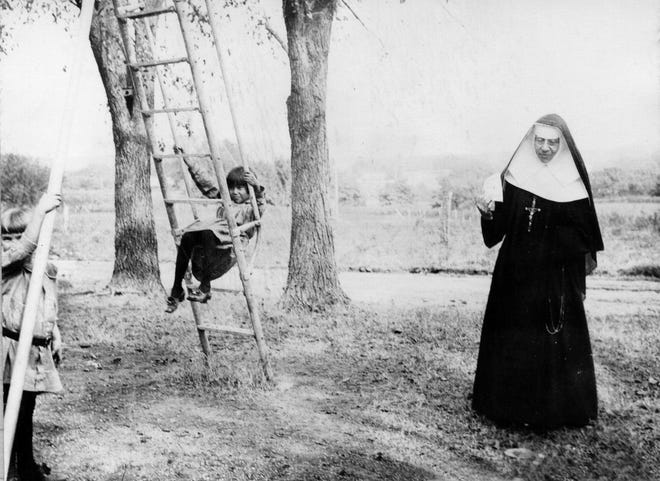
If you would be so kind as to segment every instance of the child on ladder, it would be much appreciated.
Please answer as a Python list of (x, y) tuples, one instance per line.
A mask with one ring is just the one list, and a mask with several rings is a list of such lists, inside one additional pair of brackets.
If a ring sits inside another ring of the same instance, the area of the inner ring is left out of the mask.
[[(57, 393), (63, 389), (56, 366), (61, 356), (61, 339), (57, 321), (56, 267), (48, 263), (45, 273), (35, 322), (33, 338), (26, 372), (9, 468), (8, 480), (44, 480), (50, 469), (35, 462), (33, 451), (33, 416), (37, 394), (47, 392)], [(0, 218), (2, 233), (2, 313), (3, 317), (2, 366), (4, 390), (3, 400), (6, 405), (21, 327), (24, 305), (32, 270), (32, 254), (36, 247), (42, 222), (46, 214), (59, 206), (61, 202), (61, 195), (45, 194), (38, 203), (31, 218), (25, 209), (15, 208), (6, 210)]]
[[(191, 290), (188, 294), (189, 301), (206, 303), (211, 297), (211, 281), (220, 277), (230, 270), (236, 264), (236, 257), (232, 245), (232, 241), (222, 204), (217, 211), (215, 219), (204, 221), (198, 220), (184, 230), (177, 252), (174, 281), (170, 295), (167, 299), (166, 313), (172, 313), (185, 298), (183, 280), (190, 261), (192, 265), (192, 273), (200, 282), (199, 288)], [(253, 186), (260, 216), (265, 208), (264, 187), (259, 184), (255, 175), (241, 167), (236, 167), (229, 172), (226, 178), (232, 203), (232, 212), (238, 226), (256, 220), (250, 200), (248, 185)], [(209, 174), (190, 159), (185, 159), (195, 184), (207, 198), (221, 198), (220, 190)], [(244, 248), (256, 231), (253, 227), (241, 233), (241, 242)]]

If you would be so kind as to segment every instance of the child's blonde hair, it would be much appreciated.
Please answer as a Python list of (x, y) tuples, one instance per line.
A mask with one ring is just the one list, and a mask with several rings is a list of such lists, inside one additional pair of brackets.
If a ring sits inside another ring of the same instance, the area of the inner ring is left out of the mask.
[(1, 232), (3, 237), (13, 237), (22, 233), (23, 233), (26, 228), (29, 221), (29, 210), (24, 208), (20, 208), (10, 208), (5, 210), (0, 217)]

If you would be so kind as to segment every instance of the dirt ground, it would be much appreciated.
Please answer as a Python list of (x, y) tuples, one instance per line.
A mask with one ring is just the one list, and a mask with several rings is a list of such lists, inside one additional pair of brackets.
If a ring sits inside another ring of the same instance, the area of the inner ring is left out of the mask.
[[(352, 300), (359, 303), (400, 306), (451, 306), (455, 304), (462, 304), (477, 308), (484, 307), (490, 284), (490, 276), (390, 273), (341, 272), (340, 277), (341, 285)], [(615, 303), (620, 306), (615, 309), (627, 310), (626, 305), (634, 310), (636, 305), (658, 306), (660, 302), (660, 282), (648, 279), (589, 276), (587, 280), (588, 296), (586, 308), (609, 312)], [(87, 283), (95, 289), (101, 288), (112, 274), (112, 263), (97, 261), (58, 261), (60, 277), (77, 283)], [(253, 274), (253, 282), (256, 290), (263, 299), (276, 300), (283, 290), (286, 280), (286, 271), (282, 269), (256, 269)], [(237, 271), (235, 269), (213, 283), (213, 288), (241, 290), (241, 286)], [(173, 277), (173, 263), (162, 263), (161, 275), (164, 286), (169, 286)]]
[[(205, 368), (189, 308), (184, 305), (172, 315), (163, 314), (163, 304), (128, 293), (113, 296), (103, 289), (113, 267), (110, 263), (60, 262), (62, 330), (68, 350), (61, 371), (66, 390), (57, 396), (43, 396), (37, 407), (36, 432), (41, 458), (70, 480), (374, 480), (653, 479), (658, 472), (660, 395), (658, 361), (660, 282), (606, 278), (589, 278), (587, 307), (592, 328), (602, 415), (598, 424), (584, 429), (545, 434), (500, 430), (470, 413), (469, 401), (481, 316), (490, 283), (489, 277), (399, 274), (343, 273), (340, 281), (356, 306), (332, 316), (290, 316), (278, 311), (275, 302), (285, 280), (283, 271), (257, 271), (254, 278), (264, 312), (263, 321), (276, 378), (272, 385), (263, 381), (252, 339), (213, 336), (214, 356)], [(216, 291), (209, 309), (218, 320), (244, 326), (247, 321), (241, 297)], [(213, 288), (238, 288), (238, 278), (228, 278)], [(163, 265), (163, 279), (170, 279), (172, 265)], [(525, 448), (512, 457), (510, 448)]]

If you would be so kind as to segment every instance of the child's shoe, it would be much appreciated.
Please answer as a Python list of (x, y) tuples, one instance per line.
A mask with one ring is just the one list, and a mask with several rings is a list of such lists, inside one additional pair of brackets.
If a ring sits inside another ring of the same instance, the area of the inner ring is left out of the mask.
[(185, 292), (181, 291), (180, 295), (175, 297), (176, 296), (169, 296), (167, 299), (167, 306), (165, 310), (166, 313), (170, 313), (174, 312), (177, 308), (179, 303), (183, 302), (185, 299)]
[(187, 299), (190, 301), (195, 302), (205, 303), (211, 299), (211, 294), (209, 290), (209, 292), (205, 292), (200, 289), (194, 289), (189, 291)]

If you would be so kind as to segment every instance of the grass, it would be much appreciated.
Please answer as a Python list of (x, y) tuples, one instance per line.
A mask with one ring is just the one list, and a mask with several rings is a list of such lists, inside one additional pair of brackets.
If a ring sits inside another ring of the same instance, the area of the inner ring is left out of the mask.
[[(607, 480), (652, 480), (660, 477), (660, 388), (657, 369), (660, 346), (657, 312), (650, 306), (629, 309), (625, 315), (610, 316), (601, 305), (590, 320), (599, 391), (600, 417), (596, 423), (585, 428), (541, 433), (499, 428), (471, 412), (470, 399), (482, 312), (469, 307), (382, 308), (364, 305), (327, 315), (298, 316), (282, 312), (269, 302), (264, 305), (263, 321), (278, 382), (274, 386), (263, 381), (252, 339), (212, 338), (215, 354), (207, 367), (202, 359), (188, 309), (167, 317), (147, 299), (130, 296), (75, 295), (75, 284), (61, 296), (62, 331), (70, 350), (62, 370), (66, 391), (56, 402), (46, 397), (37, 410), (37, 437), (44, 457), (76, 480), (137, 479), (322, 479), (444, 479)], [(223, 295), (213, 300), (215, 310), (245, 323), (244, 307), (239, 297)], [(516, 459), (505, 455), (508, 448), (527, 448), (528, 456)]]
[[(270, 300), (264, 301), (262, 319), (278, 382), (274, 386), (263, 381), (253, 340), (213, 337), (214, 357), (205, 365), (187, 308), (167, 317), (158, 303), (131, 295), (109, 297), (90, 293), (73, 278), (61, 297), (61, 325), (69, 350), (62, 372), (66, 391), (57, 398), (44, 396), (37, 410), (37, 435), (42, 456), (74, 480), (205, 479), (321, 480), (348, 479), (555, 480), (660, 480), (660, 386), (657, 365), (660, 349), (657, 306), (641, 303), (634, 308), (602, 302), (589, 319), (598, 381), (600, 420), (584, 429), (540, 433), (498, 428), (470, 411), (470, 399), (482, 313), (471, 304), (440, 307), (357, 306), (341, 312), (300, 316), (280, 312)], [(451, 218), (449, 240), (443, 235), (444, 219), (434, 211), (346, 208), (334, 219), (338, 262), (342, 269), (385, 270), (491, 270), (496, 252), (482, 246), (477, 215), (472, 209), (457, 210)], [(651, 273), (660, 262), (657, 246), (660, 231), (654, 203), (601, 202), (598, 209), (607, 251), (600, 256), (600, 273)], [(55, 236), (55, 251), (65, 258), (111, 261), (114, 216), (111, 191), (87, 190), (67, 194), (70, 211), (67, 231), (61, 223)], [(289, 213), (284, 207), (269, 208), (258, 265), (285, 268), (288, 254)], [(213, 311), (240, 324), (247, 322), (242, 298), (221, 295), (214, 299)], [(156, 200), (155, 209), (161, 260), (172, 261), (174, 253), (162, 205)], [(528, 455), (516, 458), (505, 455), (508, 448), (525, 448)]]
[[(337, 264), (343, 270), (392, 271), (437, 271), (486, 272), (491, 271), (498, 249), (487, 249), (482, 243), (478, 212), (471, 207), (454, 210), (449, 222), (449, 236), (445, 235), (446, 221), (442, 212), (424, 207), (404, 210), (343, 206), (333, 221), (334, 225)], [(635, 203), (628, 201), (597, 201), (597, 207), (606, 250), (599, 257), (599, 273), (613, 275), (643, 275), (657, 278), (657, 268), (660, 264), (660, 215), (657, 210), (659, 204), (647, 201)], [(113, 193), (109, 190), (79, 190), (67, 195), (70, 211), (67, 229), (62, 226), (55, 233), (54, 249), (61, 257), (84, 260), (113, 260), (114, 216)], [(257, 265), (273, 268), (287, 268), (290, 231), (290, 211), (284, 207), (270, 205), (264, 217), (263, 239)], [(161, 261), (173, 261), (175, 255), (165, 212), (161, 202), (155, 198), (154, 207)], [(185, 208), (179, 206), (182, 226), (193, 220)], [(214, 209), (207, 209), (203, 215), (214, 216)]]

